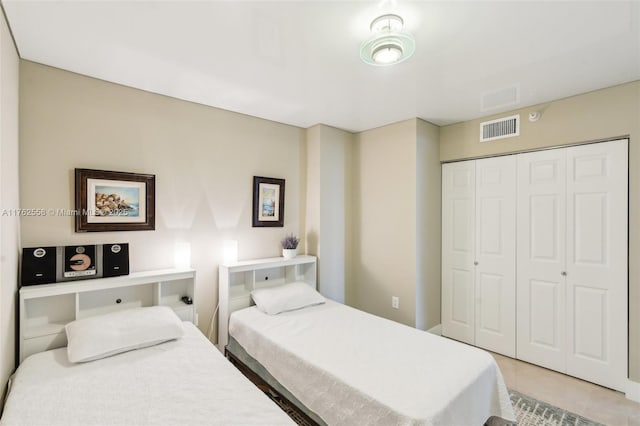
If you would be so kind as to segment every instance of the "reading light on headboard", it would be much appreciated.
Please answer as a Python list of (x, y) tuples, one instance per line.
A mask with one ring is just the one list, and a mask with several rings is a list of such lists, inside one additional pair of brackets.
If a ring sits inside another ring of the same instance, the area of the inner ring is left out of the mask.
[(191, 268), (191, 247), (190, 243), (176, 243), (174, 249), (174, 264), (175, 268), (180, 269), (184, 269)]
[(236, 263), (238, 259), (238, 240), (224, 240), (224, 255), (223, 259), (225, 264), (229, 264)]

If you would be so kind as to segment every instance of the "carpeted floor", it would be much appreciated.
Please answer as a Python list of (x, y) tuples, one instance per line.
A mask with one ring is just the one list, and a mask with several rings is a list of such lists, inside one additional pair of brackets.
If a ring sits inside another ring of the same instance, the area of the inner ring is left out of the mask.
[[(517, 421), (517, 426), (604, 426), (599, 423), (590, 420), (570, 412), (535, 399), (510, 389), (510, 395)], [(264, 389), (263, 389), (268, 396), (299, 425), (304, 426), (313, 426), (313, 422), (302, 416), (295, 410), (289, 406), (288, 402), (277, 395)]]

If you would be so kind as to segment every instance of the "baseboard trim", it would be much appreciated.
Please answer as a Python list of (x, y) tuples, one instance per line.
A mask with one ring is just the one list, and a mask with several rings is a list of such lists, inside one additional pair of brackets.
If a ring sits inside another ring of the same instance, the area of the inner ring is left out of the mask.
[(625, 394), (626, 398), (635, 402), (639, 402), (640, 404), (640, 383), (633, 381), (629, 379), (628, 381), (627, 379), (627, 385)]
[(427, 332), (440, 336), (442, 335), (442, 325), (440, 324), (437, 325), (427, 330)]

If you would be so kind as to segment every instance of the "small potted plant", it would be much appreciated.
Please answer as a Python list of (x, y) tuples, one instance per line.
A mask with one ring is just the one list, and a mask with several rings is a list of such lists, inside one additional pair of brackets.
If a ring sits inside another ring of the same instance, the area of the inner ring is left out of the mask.
[(297, 254), (297, 247), (300, 240), (292, 234), (288, 235), (283, 239), (281, 241), (283, 257), (287, 259), (294, 258)]

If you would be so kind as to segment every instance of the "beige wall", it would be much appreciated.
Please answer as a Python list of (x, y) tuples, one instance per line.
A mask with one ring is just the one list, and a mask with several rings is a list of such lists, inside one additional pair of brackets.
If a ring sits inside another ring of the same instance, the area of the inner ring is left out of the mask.
[[(306, 130), (306, 168), (307, 172), (306, 179), (306, 195), (305, 240), (305, 245), (306, 253), (317, 256), (319, 252), (320, 225), (321, 179), (321, 162), (320, 158), (321, 146), (321, 125), (316, 125)], [(318, 280), (321, 274), (319, 270)]]
[(422, 120), (416, 120), (416, 139), (417, 201), (416, 226), (417, 242), (417, 276), (415, 301), (416, 305), (416, 317), (415, 326), (419, 329), (429, 329), (441, 323), (441, 172), (441, 168), (439, 160), (440, 128)]
[[(75, 233), (72, 217), (53, 216), (24, 218), (22, 222), (22, 242), (25, 247), (48, 244), (59, 245), (79, 243), (130, 242), (130, 267), (134, 271), (173, 267), (175, 243), (186, 242), (191, 244), (192, 265), (197, 271), (196, 301), (200, 319), (199, 326), (204, 331), (217, 302), (218, 264), (222, 261), (224, 239), (238, 239), (239, 259), (281, 256), (280, 240), (287, 232), (302, 234), (304, 211), (304, 130), (294, 127), (158, 95), (98, 80), (22, 60), (20, 68), (20, 192), (22, 208), (74, 208), (74, 167), (156, 174), (156, 231), (96, 233)], [(253, 175), (285, 178), (285, 228), (251, 228), (252, 180)]]
[[(363, 310), (421, 329), (428, 329), (440, 323), (440, 288), (441, 194), (439, 151), (439, 127), (418, 119), (411, 119), (360, 133), (355, 136), (352, 167), (353, 202), (350, 210), (353, 226), (349, 227), (352, 244), (349, 251), (351, 259), (347, 289), (347, 303)], [(392, 308), (391, 301), (392, 296), (400, 297), (399, 310)]]
[[(416, 238), (416, 120), (412, 119), (357, 134), (354, 149), (354, 203), (353, 207), (354, 221), (353, 261), (354, 277), (352, 293), (354, 298), (351, 302), (355, 307), (411, 326), (415, 325)], [(391, 308), (392, 295), (400, 298), (399, 310)]]
[(344, 303), (346, 299), (346, 286), (350, 262), (349, 235), (351, 212), (351, 166), (354, 135), (348, 132), (324, 125), (317, 125), (307, 129), (307, 183), (306, 234), (308, 253), (318, 256), (318, 270), (319, 288), (322, 294), (334, 300)]
[[(327, 296), (372, 313), (423, 329), (440, 324), (440, 190), (439, 127), (418, 119), (412, 119), (354, 135), (325, 125), (317, 125), (307, 130), (307, 242), (309, 252), (319, 255), (319, 279), (321, 291)], [(391, 308), (391, 296), (400, 297), (400, 310)]]
[(0, 19), (0, 203), (3, 213), (0, 218), (0, 412), (8, 377), (14, 372), (16, 347), (15, 343), (18, 272), (18, 256), (20, 248), (19, 235), (19, 218), (15, 216), (6, 216), (5, 212), (19, 207), (18, 168), (18, 99), (19, 77), (19, 59), (3, 15)]
[[(639, 109), (640, 81), (631, 83), (513, 111), (480, 119), (443, 127), (441, 129), (440, 160), (446, 161), (547, 147), (616, 137), (638, 132), (640, 128)], [(519, 112), (521, 116), (520, 136), (483, 143), (479, 143), (479, 122), (511, 115)], [(527, 116), (531, 111), (541, 111), (541, 118), (536, 122), (529, 122)]]
[[(640, 381), (640, 266), (636, 260), (640, 255), (640, 81), (622, 85), (515, 111), (521, 115), (520, 136), (486, 143), (479, 143), (479, 122), (497, 117), (490, 117), (449, 126), (441, 128), (440, 160), (446, 161), (576, 143), (594, 140), (609, 139), (621, 136), (630, 136), (629, 160), (629, 328), (629, 375), (633, 380)], [(527, 118), (530, 111), (541, 111), (542, 116), (538, 122), (529, 122)], [(498, 116), (505, 116), (513, 113), (505, 113)]]

